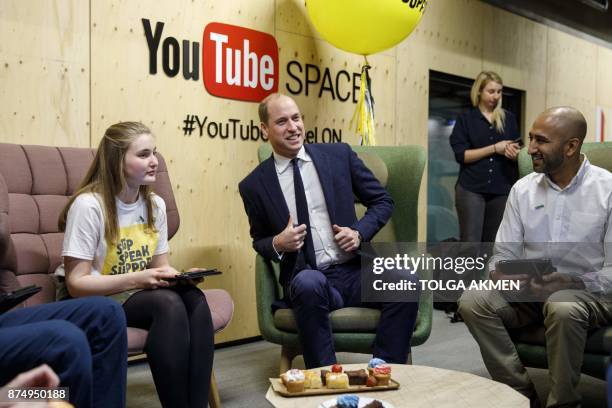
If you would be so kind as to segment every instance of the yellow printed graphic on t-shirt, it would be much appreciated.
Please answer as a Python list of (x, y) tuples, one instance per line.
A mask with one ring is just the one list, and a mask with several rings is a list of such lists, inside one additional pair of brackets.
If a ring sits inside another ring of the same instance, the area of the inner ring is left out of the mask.
[(120, 228), (118, 241), (114, 245), (107, 240), (107, 253), (102, 270), (102, 274), (107, 275), (114, 275), (127, 273), (146, 269), (153, 257), (157, 244), (159, 234), (155, 232), (147, 233), (145, 229), (146, 224), (136, 224), (129, 226)]

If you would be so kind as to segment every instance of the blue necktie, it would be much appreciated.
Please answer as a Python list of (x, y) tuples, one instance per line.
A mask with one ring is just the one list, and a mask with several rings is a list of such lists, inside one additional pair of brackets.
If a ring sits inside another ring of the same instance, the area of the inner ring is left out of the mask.
[(305, 224), (307, 234), (304, 241), (304, 245), (297, 255), (296, 266), (297, 271), (304, 269), (316, 269), (316, 258), (314, 252), (314, 247), (310, 227), (308, 207), (304, 186), (298, 164), (298, 159), (297, 157), (291, 160), (293, 169), (294, 187), (297, 218), (298, 224)]

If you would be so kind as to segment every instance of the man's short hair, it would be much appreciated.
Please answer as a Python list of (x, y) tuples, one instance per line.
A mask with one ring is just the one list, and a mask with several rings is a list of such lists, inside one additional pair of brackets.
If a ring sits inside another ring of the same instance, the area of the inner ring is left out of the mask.
[(286, 95), (279, 93), (272, 93), (264, 98), (260, 103), (258, 107), (258, 112), (259, 118), (261, 122), (267, 125), (269, 119), (268, 104), (272, 99), (276, 99), (282, 96), (286, 96)]

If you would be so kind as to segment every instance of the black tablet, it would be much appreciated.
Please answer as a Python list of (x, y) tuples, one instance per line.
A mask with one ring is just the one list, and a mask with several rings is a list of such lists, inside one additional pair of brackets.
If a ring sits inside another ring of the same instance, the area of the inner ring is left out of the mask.
[(42, 290), (42, 287), (34, 285), (30, 285), (11, 292), (0, 293), (0, 313), (3, 313), (11, 309), (20, 303)]
[(498, 272), (509, 275), (514, 275), (525, 274), (541, 279), (542, 276), (556, 271), (556, 268), (552, 265), (552, 261), (549, 259), (517, 259), (515, 260), (502, 260), (496, 263), (496, 268)]
[(196, 279), (214, 275), (218, 275), (222, 273), (222, 272), (216, 269), (199, 269), (194, 271), (183, 272), (177, 275), (173, 278), (168, 279), (166, 280), (173, 281), (177, 281), (191, 279)]

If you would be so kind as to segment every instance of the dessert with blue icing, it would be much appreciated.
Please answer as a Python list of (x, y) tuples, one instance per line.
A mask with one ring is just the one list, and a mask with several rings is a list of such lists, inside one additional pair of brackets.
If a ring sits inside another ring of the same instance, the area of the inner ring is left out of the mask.
[(367, 369), (368, 367), (368, 371), (371, 376), (372, 375), (374, 374), (374, 368), (381, 364), (386, 364), (386, 361), (379, 358), (373, 358), (369, 361)]
[[(358, 408), (360, 399), (358, 396), (350, 394), (345, 394), (338, 397), (336, 401), (336, 405), (335, 405), (330, 408)], [(364, 408), (384, 408), (384, 405), (378, 400), (373, 400), (367, 404), (362, 407)]]
[(335, 408), (358, 408), (359, 402), (359, 397), (355, 395), (349, 394), (344, 394), (346, 395), (342, 395), (337, 398)]

